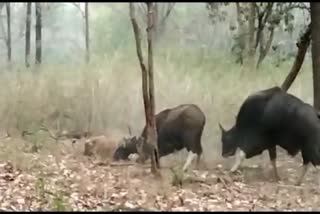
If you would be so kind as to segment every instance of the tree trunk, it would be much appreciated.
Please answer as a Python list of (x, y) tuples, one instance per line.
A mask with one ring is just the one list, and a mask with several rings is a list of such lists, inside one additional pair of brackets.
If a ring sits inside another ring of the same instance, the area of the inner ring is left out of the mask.
[(7, 22), (7, 58), (9, 63), (11, 63), (12, 52), (11, 39), (11, 16), (10, 3), (6, 3)]
[[(142, 84), (143, 100), (144, 104), (145, 116), (148, 114), (147, 110), (148, 108), (146, 107), (150, 106), (148, 96), (148, 79), (147, 81), (148, 74), (147, 69), (145, 65), (142, 53), (141, 46), (141, 35), (139, 27), (136, 21), (135, 14), (135, 9), (133, 3), (129, 3), (130, 11), (130, 18), (132, 23), (135, 39), (136, 44), (136, 48), (137, 54), (141, 69), (142, 75)], [(145, 123), (148, 124), (147, 117), (145, 117)]]
[(147, 4), (148, 12), (148, 25), (147, 29), (148, 49), (148, 63), (149, 85), (149, 96), (150, 102), (149, 113), (150, 129), (149, 142), (147, 143), (153, 144), (154, 151), (151, 156), (152, 166), (152, 170), (155, 174), (160, 166), (159, 161), (159, 159), (157, 144), (157, 134), (156, 130), (155, 113), (155, 102), (154, 93), (153, 62), (153, 38), (152, 38), (154, 27), (153, 13), (155, 12), (155, 6), (154, 8), (155, 3), (148, 2)]
[(252, 70), (254, 69), (255, 59), (255, 42), (254, 38), (255, 30), (255, 4), (256, 4), (255, 2), (251, 2), (250, 5), (250, 10), (249, 23), (249, 27), (248, 46), (249, 44), (248, 51), (248, 65), (251, 71)]
[(90, 59), (89, 39), (89, 17), (88, 2), (85, 2), (85, 34), (86, 50), (86, 62), (89, 63)]
[(274, 29), (273, 26), (270, 30), (270, 34), (267, 43), (266, 41), (266, 45), (264, 47), (264, 42), (260, 42), (260, 47), (261, 49), (258, 60), (256, 67), (259, 68), (259, 66), (265, 58), (270, 50), (274, 35)]
[(246, 46), (246, 42), (245, 38), (243, 22), (241, 16), (241, 11), (240, 2), (236, 2), (237, 20), (238, 26), (238, 30), (237, 32), (239, 37), (238, 41), (239, 43), (240, 51), (237, 62), (239, 61), (242, 66), (244, 60), (242, 59), (244, 58), (243, 54)]
[(297, 43), (298, 50), (296, 55), (295, 60), (291, 69), (288, 75), (282, 85), (281, 88), (286, 91), (288, 90), (294, 81), (300, 70), (304, 60), (305, 56), (306, 53), (310, 43), (311, 35), (311, 25), (309, 25), (307, 29), (303, 35), (302, 35)]
[[(154, 3), (153, 8), (152, 14), (153, 28), (153, 33), (152, 33), (154, 37), (153, 38), (154, 41), (157, 41), (158, 40), (159, 30), (159, 12), (158, 7), (159, 7), (158, 3)], [(147, 25), (148, 23), (148, 18), (147, 20)], [(147, 9), (148, 11), (148, 8)]]
[(26, 20), (26, 24), (25, 41), (25, 63), (26, 67), (29, 67), (30, 65), (30, 37), (31, 19), (31, 11), (32, 7), (31, 6), (31, 2), (28, 2), (27, 5)]
[(263, 11), (259, 11), (259, 8), (256, 3), (255, 6), (256, 6), (256, 10), (258, 17), (258, 28), (256, 34), (255, 44), (255, 48), (256, 50), (260, 42), (261, 33), (262, 34), (265, 28), (267, 22), (272, 13), (273, 9), (272, 11), (273, 5), (275, 3), (270, 2), (268, 3), (267, 4), (266, 9)]
[(314, 2), (310, 2), (311, 12), (311, 30), (312, 50), (312, 58), (313, 76), (313, 80), (314, 96), (313, 94), (314, 100), (314, 107), (318, 110), (320, 110), (320, 3)]
[[(141, 35), (139, 27), (136, 21), (135, 15), (135, 11), (133, 3), (129, 3), (130, 18), (132, 23), (135, 38), (137, 54), (139, 61), (142, 73), (142, 88), (144, 107), (145, 112), (146, 130), (146, 138), (144, 143), (148, 144), (150, 146), (145, 146), (152, 148), (153, 152), (151, 152), (151, 170), (153, 174), (160, 175), (158, 169), (160, 168), (158, 151), (157, 146), (157, 139), (155, 117), (155, 107), (154, 94), (153, 71), (153, 52), (152, 48), (153, 43), (152, 38), (152, 20), (153, 22), (152, 15), (153, 17), (152, 8), (152, 3), (147, 3), (148, 9), (148, 16), (147, 14), (148, 22), (147, 34), (148, 38), (148, 69), (146, 68), (143, 57), (141, 47)], [(144, 155), (145, 154), (139, 154)]]
[(42, 27), (41, 10), (41, 3), (37, 2), (35, 3), (36, 21), (36, 28), (35, 37), (36, 51), (35, 55), (36, 55), (35, 59), (35, 63), (37, 64), (41, 64), (42, 56), (42, 47), (41, 40), (42, 34), (41, 36)]
[[(157, 35), (157, 39), (159, 39), (165, 31), (166, 27), (166, 25), (168, 18), (170, 15), (175, 5), (175, 3), (171, 3), (161, 4), (163, 6), (161, 7), (166, 9), (163, 9), (162, 8), (162, 12), (160, 16), (159, 6), (157, 2), (156, 4), (157, 6), (156, 10), (157, 10), (156, 14), (157, 13), (158, 20), (156, 20), (158, 24), (157, 25), (157, 30), (156, 28)], [(164, 7), (166, 6), (166, 8)]]

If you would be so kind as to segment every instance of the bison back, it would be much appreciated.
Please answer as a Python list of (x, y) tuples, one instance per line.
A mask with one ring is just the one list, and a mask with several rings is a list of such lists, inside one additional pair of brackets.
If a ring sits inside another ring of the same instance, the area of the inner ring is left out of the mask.
[(271, 98), (276, 94), (283, 93), (283, 91), (278, 87), (274, 87), (272, 88), (260, 91), (252, 95), (248, 96), (248, 97), (241, 106), (238, 114), (236, 120), (236, 125), (237, 129), (255, 129), (260, 127), (262, 118), (266, 107)]

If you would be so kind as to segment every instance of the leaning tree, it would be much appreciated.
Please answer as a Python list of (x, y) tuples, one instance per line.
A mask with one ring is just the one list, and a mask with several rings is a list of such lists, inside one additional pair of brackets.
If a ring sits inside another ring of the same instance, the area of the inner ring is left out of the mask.
[(310, 3), (311, 11), (311, 28), (312, 48), (312, 57), (313, 77), (313, 87), (314, 107), (318, 110), (320, 110), (320, 83), (319, 85), (320, 77), (320, 3), (312, 2)]
[[(151, 2), (147, 3), (147, 35), (148, 63), (147, 67), (142, 53), (141, 42), (141, 34), (139, 26), (136, 20), (135, 12), (135, 8), (133, 3), (129, 3), (130, 18), (133, 28), (134, 36), (136, 44), (136, 49), (138, 58), (140, 65), (142, 77), (142, 88), (144, 107), (145, 112), (146, 132), (146, 138), (141, 148), (149, 148), (148, 151), (151, 156), (151, 170), (153, 174), (160, 175), (159, 168), (160, 170), (159, 157), (157, 143), (157, 137), (155, 117), (155, 108), (154, 85), (154, 79), (153, 74), (154, 70), (153, 65), (153, 37), (154, 23), (153, 14), (155, 10), (155, 4)], [(144, 157), (146, 150), (137, 148), (140, 156)]]
[(320, 83), (319, 85), (320, 79), (320, 29), (320, 3), (316, 3), (310, 2), (310, 12), (311, 22), (308, 26), (306, 30), (297, 43), (298, 51), (293, 65), (291, 70), (289, 74), (282, 85), (283, 90), (287, 91), (292, 84), (296, 77), (303, 63), (305, 56), (307, 50), (309, 46), (311, 40), (312, 46), (312, 61), (313, 83), (313, 105), (318, 111), (320, 108)]

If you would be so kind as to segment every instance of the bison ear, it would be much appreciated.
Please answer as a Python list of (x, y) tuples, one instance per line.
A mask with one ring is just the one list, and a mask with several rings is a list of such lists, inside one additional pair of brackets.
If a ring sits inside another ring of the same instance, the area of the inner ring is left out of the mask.
[(123, 138), (122, 142), (120, 143), (120, 147), (125, 148), (128, 140), (127, 138)]
[(220, 123), (219, 122), (219, 127), (223, 135), (226, 131)]

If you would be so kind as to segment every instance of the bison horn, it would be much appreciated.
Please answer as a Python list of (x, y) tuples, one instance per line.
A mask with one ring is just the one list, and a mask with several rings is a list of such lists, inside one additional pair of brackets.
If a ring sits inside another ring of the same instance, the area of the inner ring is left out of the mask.
[(129, 136), (132, 136), (132, 133), (130, 125), (127, 125)]
[(222, 133), (225, 133), (225, 130), (221, 124), (219, 122), (219, 127)]

